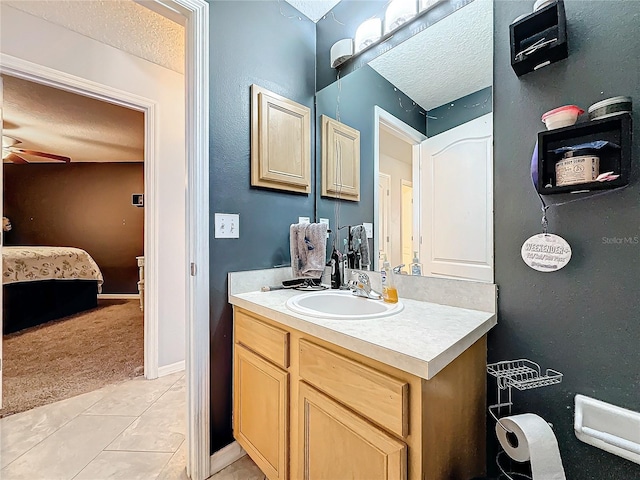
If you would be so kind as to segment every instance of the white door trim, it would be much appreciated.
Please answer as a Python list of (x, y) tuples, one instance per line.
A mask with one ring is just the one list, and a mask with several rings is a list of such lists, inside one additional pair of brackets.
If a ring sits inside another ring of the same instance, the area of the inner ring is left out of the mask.
[(165, 0), (156, 2), (182, 14), (187, 20), (185, 24), (186, 46), (185, 50), (186, 114), (186, 213), (187, 259), (185, 271), (187, 280), (186, 291), (187, 306), (186, 319), (187, 436), (187, 474), (194, 480), (204, 480), (210, 476), (211, 453), (210, 448), (210, 382), (209, 237), (209, 43), (209, 4), (204, 0)]
[[(420, 188), (419, 177), (420, 150), (419, 146), (421, 142), (427, 139), (427, 137), (377, 105), (374, 105), (374, 112), (374, 211), (374, 219), (376, 219), (379, 211), (380, 201), (378, 197), (378, 192), (380, 160), (379, 146), (380, 138), (380, 126), (383, 125), (392, 130), (395, 135), (413, 145), (412, 152), (413, 157), (412, 164), (414, 193), (414, 209), (419, 205), (419, 200), (415, 195), (419, 195)], [(379, 252), (379, 240), (380, 236), (379, 225), (374, 221), (374, 252)], [(419, 215), (414, 214), (414, 222), (417, 222), (417, 229), (414, 225), (415, 232), (420, 232), (419, 223)], [(377, 270), (382, 266), (377, 264), (379, 259), (374, 258), (372, 270)]]
[[(209, 323), (209, 127), (209, 22), (208, 3), (204, 0), (165, 0), (156, 2), (185, 17), (186, 52), (185, 78), (186, 86), (186, 220), (187, 252), (184, 274), (188, 307), (186, 313), (187, 425), (187, 472), (193, 480), (203, 480), (209, 477), (211, 458), (210, 450)], [(156, 104), (151, 100), (0, 53), (0, 67), (3, 73), (107, 101), (145, 112), (145, 193), (149, 199), (145, 214), (145, 263), (157, 266), (157, 220), (156, 198), (157, 170), (154, 159), (157, 152), (154, 132), (157, 128)], [(145, 377), (154, 379), (158, 374), (158, 354), (157, 269), (149, 268), (145, 274)]]

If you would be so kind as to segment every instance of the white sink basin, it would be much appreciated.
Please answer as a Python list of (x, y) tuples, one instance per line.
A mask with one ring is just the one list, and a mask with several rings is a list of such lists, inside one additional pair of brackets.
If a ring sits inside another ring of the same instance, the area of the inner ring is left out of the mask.
[(386, 317), (400, 312), (404, 307), (401, 301), (394, 304), (378, 300), (369, 299), (355, 296), (349, 291), (330, 290), (328, 291), (312, 292), (295, 296), (288, 299), (286, 303), (287, 308), (297, 313), (310, 316), (331, 319), (358, 320)]

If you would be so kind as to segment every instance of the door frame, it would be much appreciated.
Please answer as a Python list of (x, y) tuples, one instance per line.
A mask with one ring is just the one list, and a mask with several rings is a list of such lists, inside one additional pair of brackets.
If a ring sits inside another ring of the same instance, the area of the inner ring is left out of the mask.
[[(388, 261), (390, 261), (391, 251), (391, 238), (389, 233), (390, 207), (391, 176), (387, 174), (378, 172), (378, 182), (376, 186), (376, 190), (379, 197), (380, 193), (380, 186), (384, 184), (384, 190), (387, 192), (383, 199), (379, 199), (378, 212), (377, 218), (373, 218), (377, 221), (374, 237), (378, 237), (378, 249), (382, 246)], [(380, 258), (380, 250), (376, 249), (376, 257)], [(384, 217), (384, 221), (380, 219)]]
[[(187, 474), (194, 480), (204, 480), (210, 476), (211, 455), (210, 450), (210, 398), (209, 247), (209, 7), (205, 0), (154, 0), (141, 4), (175, 21), (181, 16), (184, 20), (186, 41), (185, 52), (185, 109), (186, 213), (186, 252), (184, 278), (186, 285), (186, 343), (185, 348), (187, 395)], [(149, 199), (145, 209), (145, 263), (153, 265), (158, 263), (158, 228), (160, 221), (155, 213), (159, 193), (157, 187), (157, 153), (155, 133), (157, 129), (157, 104), (152, 100), (32, 63), (4, 54), (0, 54), (0, 68), (3, 73), (145, 112), (145, 194)], [(145, 378), (158, 377), (158, 334), (157, 287), (159, 280), (156, 268), (150, 268), (145, 279)]]
[[(401, 196), (400, 194), (401, 202), (401, 252), (403, 252), (405, 240), (403, 233), (403, 222), (402, 220), (405, 206), (404, 201), (404, 193), (403, 191), (404, 187), (411, 188), (412, 201), (411, 210), (412, 227), (411, 236), (411, 256), (416, 249), (415, 248), (417, 241), (415, 233), (414, 235), (416, 220), (416, 210), (414, 204), (414, 196), (413, 177), (412, 181), (401, 179)], [(413, 261), (413, 255), (410, 261), (405, 264), (411, 276), (411, 264)], [(401, 253), (401, 257), (405, 254)]]
[[(420, 216), (416, 210), (420, 204), (420, 145), (427, 137), (407, 124), (383, 109), (377, 105), (374, 105), (374, 180), (374, 220), (378, 214), (380, 202), (377, 186), (379, 182), (380, 154), (380, 127), (384, 126), (393, 131), (394, 135), (412, 145), (412, 179), (414, 191), (414, 232), (420, 232)], [(379, 227), (376, 222), (374, 225), (374, 252), (379, 252)], [(380, 269), (379, 260), (374, 258), (373, 270)], [(421, 235), (414, 235), (414, 249), (417, 241), (419, 243)]]

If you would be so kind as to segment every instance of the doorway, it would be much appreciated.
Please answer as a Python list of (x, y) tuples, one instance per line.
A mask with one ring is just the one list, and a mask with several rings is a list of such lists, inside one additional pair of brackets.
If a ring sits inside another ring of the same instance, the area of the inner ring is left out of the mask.
[[(385, 254), (391, 266), (396, 267), (402, 273), (407, 273), (412, 259), (410, 254), (418, 250), (421, 241), (419, 209), (420, 201), (420, 145), (427, 137), (376, 105), (374, 111), (374, 170), (378, 183), (387, 182), (389, 186), (385, 194), (382, 189), (376, 189), (374, 197), (374, 212), (378, 212), (379, 220), (374, 229), (374, 250), (379, 251), (386, 249)], [(379, 263), (375, 264), (378, 271), (382, 265), (382, 259), (374, 259)], [(383, 215), (385, 207), (389, 212)]]
[(136, 257), (144, 255), (144, 206), (133, 202), (132, 195), (144, 193), (144, 116), (141, 112), (3, 74), (3, 218), (7, 218), (10, 226), (3, 234), (3, 372), (4, 388), (0, 416), (6, 416), (58, 401), (142, 375), (144, 354), (144, 314), (138, 301), (139, 272)]
[[(180, 17), (185, 24), (187, 41), (186, 58), (186, 185), (184, 227), (178, 230), (188, 232), (184, 253), (177, 258), (176, 279), (182, 279), (185, 286), (185, 304), (177, 310), (186, 317), (186, 346), (188, 442), (187, 468), (192, 479), (203, 479), (209, 476), (210, 459), (209, 434), (209, 282), (208, 160), (209, 143), (208, 139), (209, 73), (208, 4), (201, 0), (168, 0), (164, 2), (147, 2), (143, 4), (170, 18)], [(96, 82), (92, 77), (91, 69), (73, 60), (46, 53), (47, 42), (32, 51), (19, 51), (29, 45), (13, 45), (14, 49), (9, 52), (5, 49), (8, 43), (4, 42), (0, 65), (4, 73), (72, 91), (144, 111), (147, 121), (145, 126), (149, 164), (144, 170), (149, 189), (153, 189), (161, 174), (153, 160), (160, 150), (156, 133), (161, 114), (157, 102), (146, 96), (126, 90), (127, 81), (119, 82), (112, 78), (108, 84)], [(145, 300), (149, 319), (157, 317), (157, 300), (170, 292), (159, 292), (160, 274), (153, 266), (159, 257), (160, 227), (155, 211), (146, 223), (145, 255), (146, 259)], [(150, 370), (149, 376), (157, 375), (158, 361), (157, 346), (162, 334), (157, 323), (149, 321), (145, 328), (145, 337), (152, 348), (156, 345), (155, 358), (145, 350), (145, 367)], [(61, 47), (66, 38), (56, 38), (57, 47)], [(158, 194), (157, 189), (147, 194), (153, 196)], [(71, 47), (63, 51), (76, 51)], [(94, 70), (101, 65), (92, 65)]]

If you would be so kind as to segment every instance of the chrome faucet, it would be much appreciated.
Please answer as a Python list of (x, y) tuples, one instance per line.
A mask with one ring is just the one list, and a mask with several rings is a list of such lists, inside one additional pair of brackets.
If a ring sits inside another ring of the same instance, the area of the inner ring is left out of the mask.
[(371, 286), (370, 280), (368, 275), (364, 273), (359, 273), (356, 280), (352, 280), (349, 282), (349, 286), (352, 291), (353, 295), (366, 298), (380, 300), (378, 299), (382, 299), (382, 295), (374, 291)]
[(405, 267), (405, 264), (401, 264), (393, 268), (393, 273), (397, 274), (401, 274), (402, 272), (402, 268)]

